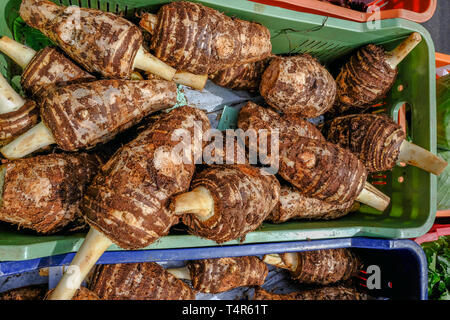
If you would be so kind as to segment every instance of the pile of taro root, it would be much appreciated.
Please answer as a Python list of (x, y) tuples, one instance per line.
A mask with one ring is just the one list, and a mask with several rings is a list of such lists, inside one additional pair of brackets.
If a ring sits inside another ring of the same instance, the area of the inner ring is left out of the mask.
[[(367, 181), (370, 173), (391, 170), (399, 162), (414, 165), (438, 175), (447, 164), (426, 150), (408, 141), (404, 129), (387, 116), (370, 114), (370, 106), (381, 101), (390, 90), (397, 76), (397, 66), (420, 41), (420, 36), (415, 32), (391, 51), (371, 43), (350, 54), (334, 75), (316, 58), (308, 54), (285, 55), (272, 53), (270, 26), (235, 18), (200, 4), (188, 2), (171, 2), (160, 7), (157, 12), (142, 12), (136, 22), (115, 14), (73, 6), (66, 7), (42, 0), (22, 0), (19, 13), (26, 24), (47, 36), (55, 44), (37, 52), (5, 36), (0, 41), (0, 50), (22, 69), (21, 82), (24, 95), (17, 94), (2, 76), (0, 83), (0, 151), (4, 158), (0, 171), (1, 199), (0, 220), (18, 227), (23, 232), (33, 232), (43, 235), (89, 230), (85, 240), (72, 264), (80, 267), (83, 281), (101, 255), (112, 243), (124, 249), (143, 249), (166, 235), (182, 231), (220, 244), (233, 240), (244, 241), (247, 234), (261, 228), (263, 223), (285, 223), (293, 219), (324, 220), (341, 218), (363, 205), (382, 211), (387, 209), (391, 199)], [(246, 90), (262, 97), (261, 103), (248, 102), (239, 112), (237, 127), (246, 132), (257, 131), (256, 144), (249, 139), (235, 139), (232, 148), (223, 148), (223, 138), (214, 138), (214, 149), (206, 137), (214, 132), (205, 111), (189, 105), (177, 106), (177, 83), (201, 91), (209, 79), (217, 85), (234, 90)], [(65, 277), (49, 299), (71, 299), (77, 290), (64, 290)], [(116, 285), (98, 272), (98, 289), (95, 294), (108, 296), (108, 287)], [(326, 121), (319, 129), (306, 119), (324, 116)], [(265, 154), (265, 160), (247, 158), (248, 154)], [(105, 271), (104, 275), (113, 275), (115, 269)], [(159, 272), (155, 266), (149, 266), (152, 272)], [(226, 161), (205, 161), (218, 158)]]

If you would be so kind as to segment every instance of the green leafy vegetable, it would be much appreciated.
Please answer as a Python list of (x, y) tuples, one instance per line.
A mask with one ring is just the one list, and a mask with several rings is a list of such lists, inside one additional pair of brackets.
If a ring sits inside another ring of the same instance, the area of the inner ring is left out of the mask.
[[(445, 210), (450, 209), (450, 165), (445, 168), (445, 170), (438, 176), (437, 189), (437, 210)], [(450, 163), (450, 151), (439, 151), (438, 154), (441, 158)], [(450, 127), (450, 123), (448, 126)]]
[(430, 300), (450, 300), (450, 236), (441, 236), (438, 240), (431, 242), (423, 243), (422, 246), (427, 257), (428, 267), (428, 294)]
[(450, 74), (440, 78), (436, 81), (437, 113), (437, 141), (438, 147), (443, 149), (450, 150)]
[(30, 27), (25, 23), (23, 19), (19, 16), (14, 20), (13, 27), (13, 35), (15, 40), (19, 42), (23, 43), (29, 47), (37, 51), (45, 47), (53, 45), (52, 41), (38, 30)]

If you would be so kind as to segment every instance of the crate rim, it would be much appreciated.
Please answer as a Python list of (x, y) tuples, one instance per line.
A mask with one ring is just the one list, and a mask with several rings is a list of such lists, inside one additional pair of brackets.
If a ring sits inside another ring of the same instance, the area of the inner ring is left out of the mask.
[[(355, 238), (326, 239), (307, 241), (296, 241), (273, 243), (245, 244), (236, 246), (227, 246), (217, 247), (212, 256), (211, 251), (208, 247), (178, 249), (125, 251), (105, 252), (96, 264), (99, 264), (172, 261), (252, 255), (258, 255), (274, 253), (305, 251), (324, 249), (349, 248), (353, 248), (373, 250), (385, 250), (389, 251), (400, 250), (406, 250), (413, 255), (419, 264), (420, 300), (426, 300), (428, 292), (427, 277), (428, 269), (426, 256), (420, 245), (413, 241), (408, 239), (387, 239), (355, 237)], [(33, 271), (42, 268), (61, 266), (69, 265), (75, 253), (66, 253), (66, 254), (22, 261), (0, 262), (0, 276), (9, 276), (25, 272)]]
[[(315, 1), (317, 0), (249, 0), (257, 3), (278, 6), (289, 9), (302, 12), (301, 10), (314, 10), (324, 15), (331, 14), (335, 17), (351, 21), (360, 22), (368, 22), (372, 17), (372, 13), (362, 12), (347, 8), (337, 6), (330, 3)], [(422, 12), (417, 12), (406, 9), (398, 9), (380, 10), (380, 20), (399, 18), (419, 23), (424, 23), (432, 18), (437, 8), (437, 0), (429, 0), (428, 8)]]

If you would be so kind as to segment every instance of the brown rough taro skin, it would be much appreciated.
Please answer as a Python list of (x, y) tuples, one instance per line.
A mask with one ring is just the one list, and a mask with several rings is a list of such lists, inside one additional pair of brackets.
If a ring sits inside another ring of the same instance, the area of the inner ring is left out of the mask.
[(362, 162), (354, 155), (349, 151), (331, 143), (297, 136), (292, 136), (287, 139), (280, 139), (280, 164), (278, 174), (284, 179), (297, 188), (303, 195), (321, 200), (333, 204), (341, 204), (350, 202), (355, 200), (361, 192), (367, 178), (367, 172)]
[(333, 286), (323, 287), (284, 294), (277, 294), (269, 292), (259, 287), (256, 288), (253, 300), (368, 300), (369, 298), (367, 294), (359, 292), (356, 288), (341, 285), (337, 286)]
[(153, 125), (138, 135), (138, 137), (118, 150), (102, 169), (86, 192), (83, 201), (83, 209), (88, 223), (124, 249), (135, 249), (145, 247), (168, 233), (170, 227), (178, 222), (178, 217), (170, 213), (168, 209), (168, 201), (171, 196), (187, 191), (195, 169), (193, 154), (188, 154), (185, 163), (174, 156), (180, 148), (186, 152), (191, 145), (197, 153), (202, 145), (201, 140), (190, 141), (180, 145), (181, 138), (172, 138), (175, 131), (183, 128), (194, 137), (194, 129), (200, 132), (210, 129), (209, 121), (204, 111), (189, 107), (179, 107), (155, 121)]
[(67, 7), (55, 5), (48, 1), (30, 0), (23, 0), (20, 9), (20, 15), (28, 25), (39, 30), (52, 40), (74, 60), (91, 73), (97, 73), (107, 78), (129, 78), (133, 67), (134, 60), (138, 50), (142, 45), (143, 38), (141, 32), (137, 26), (125, 19), (117, 15), (103, 11), (72, 6)]
[[(318, 284), (325, 285), (346, 280), (355, 275), (361, 266), (361, 262), (351, 249), (343, 248), (338, 249), (328, 249), (298, 252), (297, 253), (298, 265), (294, 271), (291, 271), (291, 277), (301, 283), (312, 284)], [(281, 253), (281, 258), (285, 260), (285, 255)]]
[[(304, 136), (312, 139), (316, 139), (325, 141), (325, 139), (319, 130), (310, 122), (294, 114), (282, 115), (270, 108), (266, 108), (258, 105), (252, 102), (248, 102), (240, 111), (238, 117), (238, 128), (244, 131), (250, 138), (254, 134), (257, 144), (250, 139), (246, 139), (245, 142), (251, 155), (258, 155), (267, 154), (267, 159), (264, 159), (265, 162), (277, 166), (279, 162), (277, 149), (272, 150), (272, 142), (280, 141), (288, 138), (292, 135), (297, 136)], [(278, 138), (277, 140), (275, 130), (278, 130)], [(262, 133), (267, 132), (267, 137)]]
[(382, 47), (370, 44), (360, 49), (355, 55), (353, 55), (350, 59), (342, 68), (336, 80), (337, 88), (337, 101), (344, 105), (356, 107), (364, 107), (368, 104), (377, 102), (383, 98), (385, 94), (389, 91), (395, 81), (397, 74), (397, 70), (392, 68), (386, 62), (387, 55)]
[(230, 129), (227, 129), (225, 134), (220, 131), (220, 136), (210, 135), (207, 134), (204, 138), (209, 139), (210, 143), (203, 149), (203, 165), (222, 164), (250, 164), (246, 152), (245, 142), (240, 137), (236, 135), (234, 130)]
[(81, 217), (80, 204), (85, 189), (97, 172), (100, 164), (95, 155), (82, 154), (51, 154), (16, 160), (6, 163), (2, 167), (6, 169), (2, 194), (2, 205), (0, 211), (0, 220), (12, 223), (45, 234), (55, 233)]
[(266, 102), (275, 109), (283, 113), (292, 114), (296, 114), (301, 117), (308, 118), (313, 118), (323, 114), (332, 107), (336, 97), (336, 84), (334, 79), (324, 66), (323, 66), (314, 58), (306, 54), (286, 57), (274, 57), (264, 72), (261, 81), (259, 90)]
[(47, 47), (36, 53), (36, 54), (27, 66), (22, 74), (21, 81), (22, 88), (26, 91), (27, 95), (39, 99), (45, 91), (46, 87), (55, 85), (58, 86), (79, 82), (90, 81), (95, 80), (95, 77), (83, 70), (63, 54), (59, 49), (52, 47)]
[[(175, 68), (197, 74), (211, 74), (232, 67), (261, 60), (269, 56), (272, 48), (270, 40), (270, 33), (267, 28), (257, 23), (231, 18), (211, 8), (191, 2), (172, 2), (161, 7), (157, 15), (157, 23), (153, 31), (150, 47), (158, 58)], [(141, 19), (146, 19), (145, 13)]]
[(187, 265), (190, 273), (194, 290), (206, 293), (218, 293), (225, 292), (232, 289), (243, 286), (258, 286), (263, 284), (268, 274), (268, 269), (266, 264), (256, 256), (244, 256), (242, 257), (231, 257), (212, 259), (206, 259), (189, 261)]
[(270, 62), (270, 58), (266, 58), (266, 59), (233, 67), (222, 70), (210, 75), (210, 79), (217, 85), (231, 89), (236, 90), (258, 91), (262, 76), (263, 72)]
[(294, 187), (289, 185), (282, 185), (280, 192), (280, 201), (267, 218), (270, 221), (274, 223), (281, 223), (293, 219), (329, 220), (339, 218), (346, 215), (352, 207), (353, 201), (348, 202), (341, 204), (331, 204), (314, 198), (310, 198), (303, 195)]
[[(73, 296), (71, 300), (103, 300), (99, 298), (98, 295), (85, 287), (80, 287), (76, 292), (74, 296)], [(45, 300), (49, 297), (54, 290), (55, 289), (51, 289), (46, 295)]]
[(184, 214), (182, 220), (189, 229), (190, 233), (221, 243), (239, 238), (243, 239), (247, 233), (253, 231), (259, 227), (277, 203), (279, 199), (280, 184), (275, 176), (261, 173), (260, 169), (249, 165), (213, 165), (203, 170), (195, 175), (191, 184), (191, 190), (200, 187), (207, 188), (214, 200), (214, 215), (203, 222), (192, 214)]
[(72, 84), (60, 87), (56, 87), (48, 91), (42, 101), (41, 108), (41, 116), (44, 123), (51, 131), (59, 147), (66, 151), (76, 151), (83, 148), (90, 148), (99, 143), (104, 143), (110, 140), (118, 133), (136, 124), (146, 116), (154, 112), (171, 107), (177, 103), (177, 95), (175, 83), (163, 80), (145, 80), (141, 81), (123, 80), (100, 80), (91, 82)]
[(400, 126), (385, 115), (365, 114), (360, 114), (356, 115), (352, 115), (335, 118), (330, 125), (327, 134), (327, 140), (342, 147), (348, 149), (360, 159), (365, 165), (369, 172), (375, 172), (391, 170), (396, 165), (400, 151), (400, 147), (407, 136)]
[(156, 263), (151, 262), (147, 263), (132, 263), (122, 264), (100, 265), (95, 268), (93, 277), (89, 288), (99, 296), (103, 300), (195, 300), (195, 295), (190, 287), (184, 282), (166, 271), (163, 267)]
[(281, 115), (272, 109), (263, 107), (252, 102), (248, 102), (245, 106), (243, 106), (239, 112), (238, 119), (238, 128), (246, 131), (250, 129), (257, 132), (260, 130), (267, 130), (270, 138), (270, 133), (274, 130), (279, 130), (279, 135), (280, 139), (293, 135), (305, 137), (313, 139), (325, 141), (325, 139), (320, 131), (310, 122), (294, 114), (285, 115)]
[(0, 114), (0, 145), (5, 145), (16, 137), (27, 131), (31, 128), (38, 122), (39, 114), (39, 110), (36, 106), (35, 101), (27, 100), (23, 106), (21, 106), (18, 110), (2, 114)]
[(19, 288), (14, 289), (4, 292), (0, 293), (0, 301), (4, 301), (27, 300), (42, 300), (44, 297), (47, 290), (48, 285), (46, 284), (44, 285), (36, 285)]

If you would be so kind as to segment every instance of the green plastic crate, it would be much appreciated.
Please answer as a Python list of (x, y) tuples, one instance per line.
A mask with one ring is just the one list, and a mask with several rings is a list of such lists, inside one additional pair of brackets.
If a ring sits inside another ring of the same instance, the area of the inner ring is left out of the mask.
[[(402, 19), (381, 20), (375, 29), (373, 24), (363, 24), (283, 9), (240, 0), (208, 0), (199, 2), (222, 11), (228, 15), (259, 22), (268, 27), (272, 33), (273, 53), (286, 53), (295, 48), (299, 52), (308, 52), (317, 57), (324, 63), (328, 64), (339, 59), (359, 47), (368, 43), (382, 44), (387, 49), (391, 49), (412, 32), (419, 32), (424, 39), (401, 64), (399, 68), (399, 76), (396, 83), (386, 99), (389, 113), (395, 118), (399, 108), (403, 103), (407, 103), (409, 111), (408, 136), (417, 144), (435, 153), (436, 149), (436, 114), (434, 45), (428, 32), (418, 24)], [(279, 225), (266, 223), (258, 230), (247, 235), (243, 243), (269, 242), (362, 236), (371, 237), (400, 238), (413, 238), (425, 234), (431, 227), (435, 217), (436, 207), (436, 177), (416, 168), (408, 166), (395, 168), (392, 172), (386, 173), (386, 185), (376, 186), (390, 196), (392, 205), (383, 214), (362, 206), (359, 211), (337, 220), (312, 222), (304, 221), (289, 222)], [(82, 242), (84, 235), (78, 234), (67, 236), (37, 236), (28, 232), (19, 231), (2, 223), (0, 227), (0, 261), (29, 259), (77, 251)], [(122, 12), (128, 17), (133, 17), (142, 8), (155, 13), (159, 6), (170, 1), (144, 0), (123, 0), (119, 1), (95, 0), (53, 0), (59, 4), (89, 6), (115, 12)], [(145, 249), (178, 248), (208, 246), (216, 246), (215, 242), (188, 235), (168, 235)], [(12, 25), (17, 15), (20, 0), (1, 0), (0, 5), (0, 34), (11, 36)], [(3, 73), (9, 76), (18, 75), (19, 71), (12, 62), (2, 56), (0, 62)], [(112, 246), (109, 250), (121, 250), (117, 246)], [(238, 244), (239, 240), (223, 244)], [(400, 84), (404, 90), (398, 90)]]

